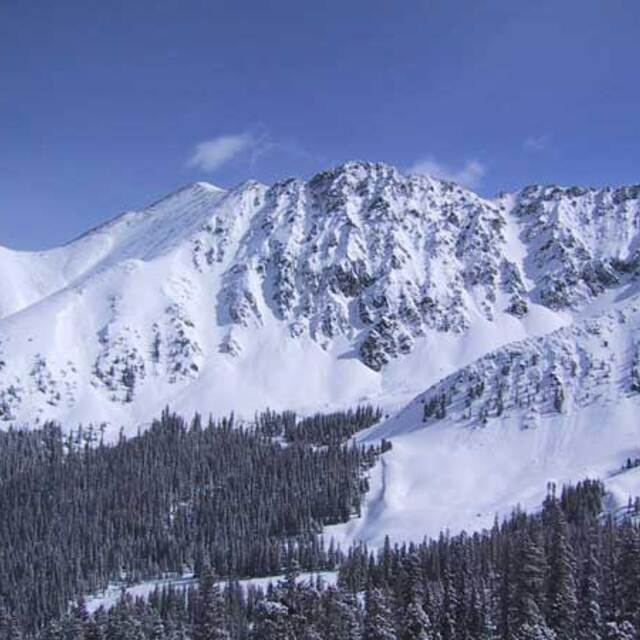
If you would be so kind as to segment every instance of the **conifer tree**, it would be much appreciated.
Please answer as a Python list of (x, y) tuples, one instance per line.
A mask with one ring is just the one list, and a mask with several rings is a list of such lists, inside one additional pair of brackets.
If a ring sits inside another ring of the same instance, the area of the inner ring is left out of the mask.
[(440, 629), (442, 640), (454, 640), (457, 634), (456, 619), (456, 612), (458, 608), (458, 599), (450, 569), (446, 569), (443, 578), (443, 598), (440, 625)]
[(437, 640), (439, 637), (428, 615), (427, 615), (419, 601), (414, 599), (407, 607), (404, 616), (401, 640)]
[(281, 603), (267, 599), (259, 602), (256, 610), (255, 619), (255, 623), (251, 633), (251, 640), (296, 640), (288, 615), (288, 609)]
[(354, 596), (330, 586), (325, 592), (323, 602), (323, 615), (320, 628), (325, 638), (340, 638), (346, 640), (361, 640), (363, 631), (361, 622), (359, 618), (357, 602)]
[(194, 640), (229, 640), (227, 626), (225, 602), (210, 565), (205, 565), (199, 580), (198, 595), (196, 605), (196, 617), (194, 627)]
[(638, 640), (638, 636), (632, 624), (626, 620), (620, 623), (614, 622), (610, 622), (606, 624), (606, 631), (605, 640)]
[(547, 622), (555, 632), (559, 640), (575, 640), (575, 619), (577, 607), (576, 587), (574, 574), (575, 568), (575, 560), (569, 540), (566, 520), (555, 497), (550, 506), (551, 514), (550, 519), (552, 536), (549, 557), (549, 569), (547, 593)]
[(579, 640), (603, 640), (603, 626), (600, 602), (602, 598), (599, 579), (599, 564), (597, 556), (597, 535), (594, 529), (590, 535), (589, 547), (583, 562), (581, 583), (579, 593), (579, 601), (577, 617), (576, 634)]
[(617, 590), (619, 598), (619, 607), (616, 618), (620, 621), (627, 621), (635, 628), (636, 634), (640, 625), (640, 538), (637, 528), (627, 519), (621, 528), (619, 540), (619, 550), (617, 562)]
[(393, 616), (391, 610), (388, 596), (385, 590), (381, 588), (369, 588), (366, 593), (364, 635), (364, 640), (397, 640), (397, 636), (393, 624)]
[(468, 633), (471, 638), (479, 640), (488, 640), (492, 638), (495, 630), (494, 626), (493, 613), (489, 595), (485, 586), (484, 581), (480, 579), (472, 585), (469, 607), (469, 614), (466, 627)]
[(64, 632), (62, 626), (58, 620), (53, 620), (48, 623), (45, 629), (43, 635), (43, 640), (64, 640)]
[(547, 625), (540, 606), (544, 584), (544, 576), (545, 562), (537, 528), (530, 531), (523, 531), (518, 565), (515, 572), (516, 585), (515, 606), (515, 637), (519, 640), (555, 640), (555, 635)]
[(399, 594), (405, 603), (417, 602), (420, 603), (424, 600), (425, 592), (423, 574), (419, 556), (414, 548), (410, 548), (409, 552), (401, 565), (401, 581), (402, 588)]

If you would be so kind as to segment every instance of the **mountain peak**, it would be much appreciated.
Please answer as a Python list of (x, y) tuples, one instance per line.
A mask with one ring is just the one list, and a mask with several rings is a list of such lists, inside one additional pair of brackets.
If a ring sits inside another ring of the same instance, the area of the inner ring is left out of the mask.
[(218, 196), (224, 194), (226, 190), (204, 181), (196, 181), (184, 185), (144, 207), (141, 211), (148, 211), (160, 206), (177, 204), (181, 201), (195, 200), (209, 196)]
[[(615, 287), (627, 286), (636, 271), (636, 247), (640, 245), (638, 207), (629, 198), (634, 190), (605, 192), (601, 198), (586, 190), (527, 189), (500, 201), (489, 201), (452, 183), (421, 176), (408, 176), (385, 162), (348, 161), (303, 180), (290, 178), (269, 187), (250, 180), (226, 192), (204, 181), (188, 184), (143, 209), (126, 213), (63, 248), (30, 256), (0, 252), (2, 272), (12, 274), (0, 295), (0, 360), (8, 364), (0, 373), (0, 419), (61, 418), (79, 420), (135, 421), (171, 401), (184, 402), (184, 409), (251, 410), (266, 406), (293, 408), (383, 395), (401, 387), (406, 394), (510, 339), (525, 337), (538, 326), (557, 327)], [(309, 385), (292, 388), (290, 383), (312, 371)], [(430, 357), (436, 343), (440, 358)]]
[(401, 179), (401, 175), (397, 168), (387, 163), (357, 160), (351, 160), (336, 165), (326, 170), (321, 171), (317, 173), (309, 180), (310, 184), (347, 177), (362, 180), (370, 179), (391, 178)]

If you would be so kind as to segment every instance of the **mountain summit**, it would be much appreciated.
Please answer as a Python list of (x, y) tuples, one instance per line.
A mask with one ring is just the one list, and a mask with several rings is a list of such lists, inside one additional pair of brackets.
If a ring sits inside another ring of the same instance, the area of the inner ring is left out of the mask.
[(42, 252), (18, 252), (0, 248), (0, 270), (5, 277), (0, 296), (0, 421), (21, 423), (56, 418), (71, 425), (92, 420), (134, 428), (167, 404), (181, 410), (250, 412), (266, 406), (309, 410), (367, 400), (395, 407), (460, 367), (511, 341), (546, 334), (600, 309), (612, 296), (633, 295), (639, 261), (640, 187), (590, 189), (535, 186), (487, 200), (453, 183), (417, 175), (406, 176), (385, 163), (350, 162), (317, 174), (308, 181), (290, 179), (268, 186), (250, 181), (228, 192), (203, 182), (191, 184), (142, 210), (127, 212), (60, 248)]

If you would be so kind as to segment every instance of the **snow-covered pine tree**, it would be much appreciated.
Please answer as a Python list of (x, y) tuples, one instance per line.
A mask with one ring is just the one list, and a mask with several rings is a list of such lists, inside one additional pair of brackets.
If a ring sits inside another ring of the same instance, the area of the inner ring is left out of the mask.
[(458, 595), (456, 591), (450, 569), (444, 571), (443, 582), (443, 595), (440, 625), (440, 631), (443, 640), (454, 640), (457, 634), (456, 621), (456, 613), (458, 609)]
[(388, 594), (384, 588), (368, 588), (366, 593), (365, 608), (364, 640), (397, 640), (397, 636), (393, 622), (393, 617)]
[(637, 640), (638, 636), (632, 624), (626, 620), (620, 623), (614, 622), (610, 622), (606, 624), (606, 631), (605, 640)]
[(339, 590), (334, 587), (329, 587), (322, 596), (322, 609), (323, 613), (320, 628), (325, 638), (339, 638), (343, 640), (361, 640), (363, 631), (356, 598), (352, 594)]
[(295, 640), (295, 636), (288, 617), (288, 611), (285, 605), (279, 602), (273, 601), (269, 599), (260, 600), (256, 608), (255, 615), (255, 621), (250, 636), (251, 640)]
[(440, 640), (440, 635), (434, 626), (431, 620), (424, 610), (419, 601), (414, 600), (409, 603), (406, 609), (402, 626), (401, 640)]
[(637, 634), (640, 630), (640, 535), (637, 528), (627, 519), (620, 530), (619, 549), (617, 560), (617, 588), (619, 607), (617, 614), (617, 621), (622, 622), (626, 621), (632, 624)]
[(602, 597), (599, 578), (600, 570), (597, 554), (598, 542), (596, 528), (590, 532), (589, 547), (583, 561), (581, 582), (579, 591), (576, 633), (578, 640), (603, 640), (603, 625), (601, 608), (600, 604)]
[(548, 561), (547, 596), (546, 616), (548, 624), (555, 632), (559, 640), (575, 640), (575, 622), (577, 606), (574, 553), (568, 538), (567, 522), (555, 496), (549, 506), (551, 527), (552, 533)]
[(200, 576), (198, 584), (198, 594), (196, 604), (196, 617), (194, 627), (194, 640), (229, 640), (226, 616), (226, 606), (224, 598), (210, 565), (205, 565)]
[(529, 530), (524, 530), (521, 534), (520, 551), (514, 573), (515, 587), (515, 639), (520, 640), (555, 640), (555, 634), (548, 626), (542, 612), (541, 604), (543, 597), (545, 565), (544, 555), (536, 522)]

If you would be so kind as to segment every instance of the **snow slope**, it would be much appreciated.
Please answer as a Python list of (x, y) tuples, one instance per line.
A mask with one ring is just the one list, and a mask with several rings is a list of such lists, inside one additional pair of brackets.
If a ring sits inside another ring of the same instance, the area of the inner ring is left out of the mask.
[(7, 425), (59, 420), (67, 427), (104, 421), (112, 435), (122, 426), (132, 433), (168, 405), (181, 412), (253, 414), (258, 409), (332, 410), (362, 402), (383, 404), (391, 418), (362, 436), (365, 441), (390, 438), (394, 447), (373, 470), (363, 517), (328, 531), (344, 544), (360, 537), (378, 545), (384, 533), (408, 541), (443, 529), (480, 528), (515, 506), (537, 507), (549, 482), (577, 481), (588, 475), (606, 478), (614, 508), (624, 505), (629, 494), (640, 493), (640, 471), (618, 472), (626, 459), (639, 457), (637, 416), (640, 396), (640, 285), (640, 187), (596, 188), (535, 186), (487, 200), (450, 182), (402, 174), (385, 163), (349, 162), (304, 180), (288, 180), (269, 186), (249, 181), (227, 192), (205, 183), (191, 184), (144, 209), (126, 213), (62, 247), (43, 252), (18, 252), (0, 248), (0, 422)]
[(364, 443), (387, 437), (394, 446), (373, 473), (371, 489), (363, 517), (327, 531), (344, 544), (359, 538), (379, 545), (387, 533), (397, 540), (421, 539), (425, 535), (437, 536), (441, 530), (474, 530), (490, 526), (496, 516), (502, 517), (518, 505), (528, 509), (537, 509), (545, 496), (548, 481), (560, 485), (589, 477), (604, 479), (612, 500), (611, 509), (626, 506), (629, 496), (640, 495), (640, 475), (636, 469), (620, 471), (627, 458), (636, 459), (640, 453), (640, 294), (609, 299), (608, 310), (586, 318), (542, 337), (512, 343), (485, 356), (438, 382), (413, 400), (401, 412), (362, 436)]
[(35, 254), (0, 249), (0, 271), (5, 285), (0, 292), (0, 422), (35, 423), (52, 418), (74, 427), (78, 422), (107, 422), (112, 432), (118, 428), (137, 429), (168, 404), (183, 412), (246, 413), (268, 406), (308, 411), (370, 401), (397, 408), (424, 388), (498, 346), (565, 326), (611, 291), (629, 288), (637, 263), (639, 194), (637, 188), (599, 189), (533, 187), (488, 201), (454, 184), (419, 176), (405, 176), (386, 164), (351, 162), (318, 174), (308, 181), (288, 180), (269, 187), (251, 181), (227, 192), (202, 182), (191, 185), (142, 210), (126, 213), (60, 248)]

